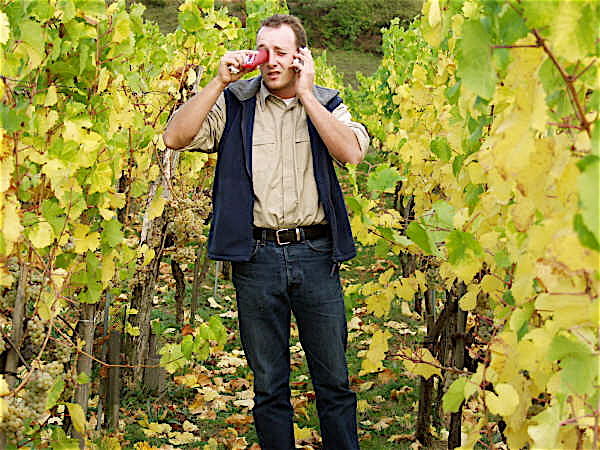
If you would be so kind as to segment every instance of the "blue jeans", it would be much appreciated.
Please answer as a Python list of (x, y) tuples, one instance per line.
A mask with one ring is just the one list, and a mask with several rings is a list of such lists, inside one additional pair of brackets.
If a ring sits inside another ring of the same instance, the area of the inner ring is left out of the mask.
[(256, 241), (255, 251), (249, 262), (233, 263), (233, 281), (236, 289), (241, 340), (248, 363), (254, 374), (255, 405), (253, 411), (256, 428), (262, 450), (286, 450), (295, 448), (293, 429), (293, 410), (290, 400), (290, 359), (289, 344), (291, 312), (296, 317), (300, 341), (305, 352), (316, 396), (316, 402), (324, 448), (333, 450), (358, 449), (356, 417), (356, 396), (349, 386), (345, 352), (347, 341), (347, 331), (343, 296), (337, 268), (332, 261), (332, 246), (330, 238), (320, 238), (310, 241), (281, 246), (271, 241)]

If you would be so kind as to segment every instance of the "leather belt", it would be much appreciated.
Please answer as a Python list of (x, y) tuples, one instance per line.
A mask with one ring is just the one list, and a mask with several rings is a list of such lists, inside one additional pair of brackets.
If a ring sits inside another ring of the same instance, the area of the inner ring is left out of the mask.
[(330, 234), (330, 230), (329, 225), (323, 225), (316, 225), (292, 228), (281, 229), (277, 230), (273, 229), (254, 227), (253, 230), (253, 235), (254, 239), (261, 240), (275, 241), (279, 245), (283, 245), (301, 242), (305, 240), (309, 240), (329, 236)]

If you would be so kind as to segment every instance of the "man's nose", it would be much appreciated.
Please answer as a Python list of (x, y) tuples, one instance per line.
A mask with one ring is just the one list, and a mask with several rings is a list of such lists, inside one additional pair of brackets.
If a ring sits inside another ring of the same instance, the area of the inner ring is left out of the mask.
[(268, 51), (268, 57), (267, 62), (269, 66), (273, 66), (277, 64), (277, 62), (275, 52)]

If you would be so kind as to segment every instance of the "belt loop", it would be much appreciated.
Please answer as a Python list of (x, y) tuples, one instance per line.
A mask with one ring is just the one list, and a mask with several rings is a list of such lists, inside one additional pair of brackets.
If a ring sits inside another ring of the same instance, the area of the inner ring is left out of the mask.
[(263, 243), (267, 241), (267, 230), (265, 229), (263, 229), (261, 233), (261, 239)]
[(306, 238), (305, 231), (303, 227), (299, 227), (300, 233), (300, 238), (301, 242), (307, 241), (306, 240)]

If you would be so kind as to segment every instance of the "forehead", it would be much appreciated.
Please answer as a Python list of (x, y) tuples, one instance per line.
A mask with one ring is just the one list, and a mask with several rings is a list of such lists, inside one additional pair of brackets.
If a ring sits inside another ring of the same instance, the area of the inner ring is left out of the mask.
[(292, 50), (296, 48), (296, 38), (292, 28), (285, 24), (280, 25), (282, 26), (274, 27), (263, 27), (258, 31), (256, 41), (257, 48), (263, 46), (270, 48), (278, 47)]

